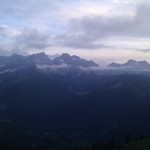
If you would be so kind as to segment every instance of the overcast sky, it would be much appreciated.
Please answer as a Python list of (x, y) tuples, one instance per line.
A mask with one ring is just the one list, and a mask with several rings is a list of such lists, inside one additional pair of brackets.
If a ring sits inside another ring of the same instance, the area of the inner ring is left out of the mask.
[(108, 60), (124, 61), (130, 58), (141, 60), (145, 59), (150, 61), (150, 3), (146, 0), (74, 0), (4, 0), (0, 6), (0, 55), (8, 55), (14, 53), (24, 54), (25, 55), (38, 52), (43, 51), (50, 55), (65, 52), (72, 54), (74, 54), (92, 59), (103, 60), (107, 61)]

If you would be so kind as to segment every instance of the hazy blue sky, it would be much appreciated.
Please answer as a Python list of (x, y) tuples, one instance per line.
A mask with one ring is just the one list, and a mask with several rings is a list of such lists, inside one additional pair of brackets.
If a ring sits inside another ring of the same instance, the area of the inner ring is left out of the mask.
[(150, 60), (150, 2), (147, 0), (74, 0), (5, 0), (0, 3), (0, 54), (6, 55), (14, 53), (27, 54), (43, 51), (49, 54), (53, 54), (65, 52), (82, 56), (83, 57), (111, 60), (116, 60), (123, 61), (129, 58)]

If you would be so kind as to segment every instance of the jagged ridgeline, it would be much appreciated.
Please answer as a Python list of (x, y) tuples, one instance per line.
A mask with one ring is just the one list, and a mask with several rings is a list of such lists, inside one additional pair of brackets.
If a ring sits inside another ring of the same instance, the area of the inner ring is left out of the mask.
[(145, 61), (138, 61), (130, 60), (122, 66), (118, 68), (116, 70), (114, 63), (108, 66), (112, 67), (103, 68), (99, 67), (94, 61), (88, 61), (74, 55), (64, 54), (52, 59), (44, 53), (40, 53), (27, 56), (13, 55), (8, 57), (0, 56), (0, 130), (1, 146), (10, 149), (24, 149), (47, 149), (73, 149), (83, 141), (100, 141), (104, 142), (110, 140), (112, 136), (119, 142), (123, 142), (126, 134), (130, 134), (131, 137), (135, 137), (142, 133), (148, 138), (150, 134), (150, 123), (149, 119), (150, 113), (150, 75), (149, 64)]
[(68, 55), (70, 54), (64, 53), (60, 56), (55, 58), (52, 60), (50, 59), (48, 55), (47, 56), (44, 52), (40, 52), (42, 53), (39, 53), (27, 56), (20, 56), (22, 55), (15, 54), (11, 56), (0, 56), (0, 62), (1, 68), (4, 67), (20, 67), (32, 65), (50, 65), (48, 66), (57, 65), (61, 65), (65, 64), (70, 66), (85, 67), (94, 67), (94, 66), (98, 67), (98, 66), (95, 62), (91, 61), (88, 61), (80, 58), (80, 57), (74, 55), (72, 56)]

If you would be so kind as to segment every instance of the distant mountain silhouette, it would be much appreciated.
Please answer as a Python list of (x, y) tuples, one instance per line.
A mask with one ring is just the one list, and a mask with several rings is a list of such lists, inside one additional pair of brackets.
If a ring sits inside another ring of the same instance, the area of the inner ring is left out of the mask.
[(88, 68), (93, 67), (98, 67), (98, 66), (95, 62), (91, 61), (88, 61), (81, 58), (75, 55), (71, 56), (69, 54), (65, 53), (60, 56), (59, 56), (54, 59), (50, 59), (48, 55), (47, 55), (43, 52), (39, 53), (26, 56), (22, 56), (17, 54), (13, 54), (12, 56), (0, 56), (0, 74), (4, 73), (11, 72), (15, 71), (19, 69), (24, 69), (30, 67), (35, 67), (38, 69), (43, 68), (47, 69), (50, 68), (54, 69), (55, 67), (55, 70), (61, 68), (61, 66), (65, 66), (69, 68), (69, 70), (64, 68), (62, 71), (68, 71), (72, 68), (80, 69), (80, 67)]
[(35, 65), (50, 65), (48, 66), (57, 65), (62, 65), (64, 64), (69, 65), (75, 67), (98, 67), (98, 66), (95, 62), (91, 61), (88, 61), (80, 58), (80, 57), (74, 55), (72, 56), (68, 55), (70, 54), (65, 53), (60, 56), (56, 57), (55, 59), (51, 60), (48, 55), (47, 55), (43, 52), (35, 54), (34, 54), (27, 56), (23, 56), (16, 54), (15, 54), (11, 56), (0, 56), (0, 65), (3, 66), (8, 67), (6, 68), (13, 67), (19, 67)]
[(107, 66), (109, 67), (130, 67), (143, 68), (143, 67), (146, 68), (150, 68), (150, 64), (144, 60), (145, 61), (136, 61), (131, 59), (129, 60), (125, 63), (124, 64), (120, 64), (113, 62), (112, 63)]
[(98, 66), (95, 62), (91, 61), (87, 61), (83, 59), (79, 58), (81, 57), (75, 56), (76, 55), (71, 56), (67, 53), (63, 53), (60, 57), (55, 58), (53, 61), (53, 63), (57, 65), (64, 64), (75, 66), (82, 67), (98, 67)]

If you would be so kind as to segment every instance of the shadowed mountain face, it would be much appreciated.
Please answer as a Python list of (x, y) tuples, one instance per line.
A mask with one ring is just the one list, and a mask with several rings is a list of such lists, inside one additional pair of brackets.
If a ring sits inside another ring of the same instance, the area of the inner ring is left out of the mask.
[[(76, 66), (84, 66), (87, 68), (93, 66), (98, 66), (93, 62), (92, 64), (85, 60), (83, 60), (76, 56), (71, 56), (67, 54), (63, 54), (51, 61), (43, 52), (39, 54), (25, 57), (17, 55), (14, 55), (10, 57), (5, 57), (1, 60), (0, 89), (0, 121), (1, 125), (0, 130), (0, 135), (3, 137), (2, 140), (10, 141), (13, 139), (16, 143), (21, 133), (26, 139), (33, 137), (33, 139), (46, 137), (50, 139), (56, 138), (58, 140), (62, 139), (59, 137), (66, 137), (72, 140), (94, 140), (96, 139), (103, 140), (115, 134), (120, 140), (127, 133), (135, 135), (141, 133), (150, 134), (150, 128), (149, 130), (150, 123), (148, 119), (150, 115), (149, 106), (150, 108), (150, 73), (132, 74), (127, 73), (123, 74), (114, 74), (106, 73), (108, 74), (92, 71), (88, 72)], [(67, 69), (63, 68), (56, 70), (49, 70), (49, 68), (45, 68), (44, 70), (38, 68), (37, 65), (56, 66), (54, 67), (61, 65), (61, 63), (69, 65)], [(136, 63), (133, 61), (127, 61), (131, 64)]]

